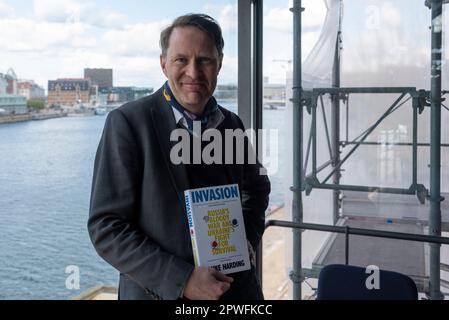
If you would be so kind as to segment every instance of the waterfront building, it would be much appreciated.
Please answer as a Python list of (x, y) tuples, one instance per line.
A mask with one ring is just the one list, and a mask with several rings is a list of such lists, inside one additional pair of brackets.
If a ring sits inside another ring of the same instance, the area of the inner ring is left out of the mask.
[(48, 106), (73, 106), (85, 103), (89, 103), (90, 93), (90, 81), (87, 79), (78, 79), (75, 78), (71, 79), (64, 79), (50, 80), (48, 83)]
[(12, 68), (9, 68), (6, 74), (0, 73), (0, 94), (10, 94), (17, 95), (18, 93), (18, 87), (17, 78), (16, 74)]
[[(274, 84), (265, 82), (263, 86), (263, 90), (264, 100), (285, 100), (286, 94), (286, 84)], [(217, 85), (214, 95), (217, 100), (237, 100), (238, 87), (234, 84), (227, 84), (225, 85)]]
[(132, 87), (131, 89), (133, 93), (134, 99), (135, 100), (142, 98), (151, 94), (154, 92), (153, 88), (146, 88)]
[(44, 100), (45, 98), (45, 90), (34, 82), (33, 80), (26, 80), (24, 81), (19, 81), (18, 84), (18, 94), (25, 97), (29, 100), (31, 99), (34, 100)]
[(113, 87), (107, 88), (100, 89), (98, 93), (98, 97), (97, 101), (101, 104), (110, 104), (125, 103), (131, 101), (133, 101), (153, 93), (153, 88), (124, 87)]
[(0, 74), (0, 94), (6, 94), (7, 82), (3, 74), (1, 72)]
[(231, 84), (229, 85), (217, 85), (216, 89), (214, 93), (214, 97), (218, 100), (237, 100), (237, 92), (238, 90), (237, 85)]
[(90, 88), (90, 93), (89, 102), (91, 106), (95, 106), (101, 104), (99, 92), (99, 86), (97, 85), (92, 85), (92, 82)]
[(0, 116), (9, 115), (25, 114), (28, 112), (27, 107), (27, 102), (25, 97), (17, 95), (5, 94), (0, 94)]
[(113, 69), (92, 68), (85, 68), (84, 71), (84, 78), (90, 80), (91, 86), (98, 86), (99, 89), (101, 89), (113, 87)]
[(265, 83), (263, 88), (263, 92), (264, 100), (285, 100), (286, 96), (286, 85), (284, 84), (279, 84)]

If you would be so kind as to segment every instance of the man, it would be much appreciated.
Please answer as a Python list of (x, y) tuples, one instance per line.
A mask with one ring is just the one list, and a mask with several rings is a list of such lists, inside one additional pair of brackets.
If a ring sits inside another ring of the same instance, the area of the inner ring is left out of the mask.
[(185, 190), (199, 187), (237, 183), (240, 189), (246, 233), (250, 251), (258, 246), (264, 230), (264, 213), (267, 206), (270, 187), (269, 179), (260, 173), (261, 166), (258, 162), (254, 164), (192, 164), (188, 163), (174, 164), (170, 157), (170, 151), (176, 142), (170, 140), (170, 135), (175, 129), (185, 128), (193, 136), (194, 121), (201, 121), (201, 130), (213, 128), (222, 132), (226, 129), (244, 129), (238, 116), (219, 106), (213, 96), (223, 57), (223, 41), (220, 27), (210, 16), (199, 14), (191, 14), (178, 18), (161, 33), (161, 69), (169, 80), (164, 86), (152, 95), (127, 104), (111, 112), (108, 116), (95, 161), (88, 228), (91, 239), (99, 255), (120, 271), (119, 299), (264, 299), (253, 266), (250, 270), (226, 275), (211, 268), (195, 267), (183, 194)]

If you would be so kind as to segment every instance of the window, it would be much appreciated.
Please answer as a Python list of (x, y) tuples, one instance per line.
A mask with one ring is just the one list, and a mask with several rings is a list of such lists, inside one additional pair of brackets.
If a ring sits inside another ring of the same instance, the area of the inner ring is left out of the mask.
[[(205, 12), (216, 18), (222, 26), (225, 40), (224, 61), (219, 80), (219, 88), (233, 88), (218, 102), (236, 112), (237, 56), (237, 1), (150, 1), (125, 2), (121, 1), (62, 1), (55, 5), (42, 1), (25, 0), (20, 2), (2, 2), (2, 16), (0, 22), (0, 42), (7, 45), (0, 51), (0, 72), (5, 73), (9, 66), (13, 67), (19, 78), (33, 80), (48, 92), (50, 105), (62, 103), (61, 110), (47, 110), (57, 118), (8, 126), (0, 125), (0, 155), (0, 167), (3, 168), (0, 186), (0, 206), (2, 214), (0, 253), (0, 274), (1, 282), (0, 299), (69, 299), (99, 284), (117, 286), (117, 272), (97, 255), (90, 241), (86, 228), (94, 157), (106, 117), (92, 115), (93, 102), (101, 100), (93, 96), (86, 102), (84, 83), (75, 89), (82, 97), (70, 93), (71, 84), (48, 82), (60, 79), (83, 78), (85, 68), (98, 68), (113, 69), (113, 87), (138, 87), (150, 92), (159, 88), (166, 80), (159, 66), (159, 34), (175, 17), (190, 12)], [(104, 102), (108, 111), (124, 103), (127, 95), (117, 95), (117, 101)], [(81, 98), (86, 109), (79, 112), (68, 106)], [(112, 97), (113, 92), (105, 92), (105, 97)], [(69, 117), (58, 117), (68, 113)]]

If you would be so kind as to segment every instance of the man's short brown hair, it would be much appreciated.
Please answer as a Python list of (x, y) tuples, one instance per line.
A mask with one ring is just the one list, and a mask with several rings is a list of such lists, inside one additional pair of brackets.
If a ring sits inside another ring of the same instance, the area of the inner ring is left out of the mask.
[(222, 30), (217, 21), (208, 15), (204, 14), (189, 14), (178, 17), (173, 22), (173, 23), (162, 31), (160, 37), (160, 45), (163, 55), (165, 55), (169, 46), (169, 41), (172, 31), (177, 27), (185, 27), (192, 26), (197, 28), (209, 35), (214, 42), (218, 52), (220, 56), (223, 56), (224, 41), (222, 35)]

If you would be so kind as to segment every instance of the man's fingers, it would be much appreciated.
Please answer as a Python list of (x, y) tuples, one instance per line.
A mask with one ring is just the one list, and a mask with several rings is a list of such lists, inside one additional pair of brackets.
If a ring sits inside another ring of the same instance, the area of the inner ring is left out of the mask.
[(230, 289), (230, 283), (216, 280), (216, 283), (214, 287), (215, 287), (217, 291), (216, 292), (216, 299), (219, 299), (224, 293)]
[(231, 285), (229, 284), (231, 283), (225, 282), (221, 282), (221, 286), (223, 290), (223, 292), (225, 292), (229, 290)]
[(233, 282), (233, 278), (231, 277), (229, 277), (222, 273), (212, 268), (212, 273), (215, 278), (220, 281), (226, 282), (227, 283), (231, 283)]

